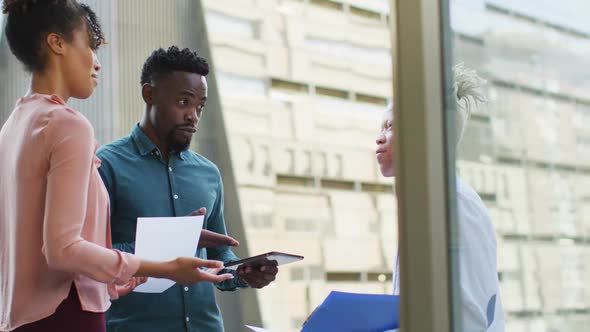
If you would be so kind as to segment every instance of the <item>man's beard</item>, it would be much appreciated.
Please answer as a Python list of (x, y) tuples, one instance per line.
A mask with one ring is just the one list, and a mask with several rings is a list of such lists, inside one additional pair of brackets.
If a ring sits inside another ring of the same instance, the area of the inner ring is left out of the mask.
[(174, 128), (176, 129), (171, 130), (167, 137), (168, 146), (171, 151), (175, 151), (179, 152), (187, 150), (190, 146), (191, 143), (191, 139), (183, 140), (176, 138), (175, 134), (179, 129)]

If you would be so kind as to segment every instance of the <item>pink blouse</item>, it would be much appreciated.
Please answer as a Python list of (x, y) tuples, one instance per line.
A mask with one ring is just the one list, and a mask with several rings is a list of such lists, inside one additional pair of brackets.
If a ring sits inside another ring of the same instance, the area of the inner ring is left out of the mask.
[(57, 307), (67, 296), (72, 283), (76, 286), (83, 310), (93, 312), (104, 312), (110, 307), (109, 294), (114, 295), (114, 284), (123, 284), (136, 273), (139, 266), (139, 258), (110, 248), (109, 197), (97, 170), (101, 162), (95, 155), (97, 146), (91, 124), (82, 114), (70, 108), (57, 96), (34, 94), (19, 99), (12, 113), (0, 131), (0, 330), (9, 331), (25, 324), (42, 319), (54, 313)]

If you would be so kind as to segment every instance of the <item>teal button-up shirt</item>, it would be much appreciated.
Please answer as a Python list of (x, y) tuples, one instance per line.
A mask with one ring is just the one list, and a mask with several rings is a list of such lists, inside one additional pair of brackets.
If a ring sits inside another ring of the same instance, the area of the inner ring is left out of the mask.
[[(156, 146), (136, 124), (130, 136), (123, 138), (100, 149), (97, 154), (102, 163), (99, 169), (100, 174), (110, 195), (111, 209), (111, 223), (113, 247), (119, 250), (134, 253), (137, 217), (156, 217), (185, 216), (202, 207), (206, 207), (207, 211), (203, 228), (219, 233), (226, 234), (223, 209), (223, 186), (219, 170), (214, 164), (202, 156), (189, 150), (178, 153), (171, 153), (168, 161), (163, 160)], [(175, 285), (161, 294), (132, 293), (114, 301), (107, 314), (107, 328), (109, 332), (122, 331), (128, 332), (169, 331), (223, 331), (223, 322), (215, 300), (213, 283), (200, 283), (192, 286)], [(239, 260), (227, 246), (213, 249), (198, 249), (197, 257), (228, 262)], [(239, 287), (247, 287), (236, 275), (235, 278), (214, 286), (222, 290), (233, 290)]]

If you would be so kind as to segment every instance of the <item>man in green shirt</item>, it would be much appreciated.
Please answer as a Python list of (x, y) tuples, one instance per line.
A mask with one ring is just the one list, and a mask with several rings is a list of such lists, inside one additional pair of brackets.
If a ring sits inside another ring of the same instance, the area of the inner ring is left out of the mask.
[[(238, 242), (227, 236), (223, 210), (223, 186), (219, 170), (214, 164), (202, 156), (188, 149), (206, 102), (208, 65), (206, 60), (188, 49), (181, 50), (173, 46), (167, 50), (161, 49), (154, 51), (144, 64), (141, 77), (142, 95), (146, 106), (143, 118), (133, 129), (130, 135), (100, 149), (98, 156), (102, 163), (99, 171), (111, 198), (111, 223), (113, 247), (123, 251), (133, 252), (137, 217), (163, 217), (205, 214), (204, 229), (197, 253), (198, 257), (230, 262), (238, 259), (228, 246)], [(107, 328), (109, 332), (120, 331), (130, 332), (165, 331), (223, 331), (223, 323), (214, 295), (213, 283), (200, 283), (192, 286), (176, 284), (161, 294), (133, 293), (114, 301), (107, 315)], [(275, 264), (256, 268), (239, 269), (234, 278), (215, 285), (219, 289), (224, 291), (247, 287), (262, 288), (274, 280), (278, 270)]]

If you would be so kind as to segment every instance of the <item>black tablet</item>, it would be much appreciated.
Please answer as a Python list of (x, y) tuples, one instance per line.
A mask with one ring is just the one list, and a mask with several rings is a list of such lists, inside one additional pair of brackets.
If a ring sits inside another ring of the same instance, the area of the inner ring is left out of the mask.
[(225, 264), (225, 269), (236, 270), (242, 265), (247, 266), (256, 266), (269, 265), (273, 261), (277, 263), (278, 265), (282, 265), (302, 260), (305, 258), (303, 256), (290, 254), (279, 252), (274, 251), (254, 256)]

